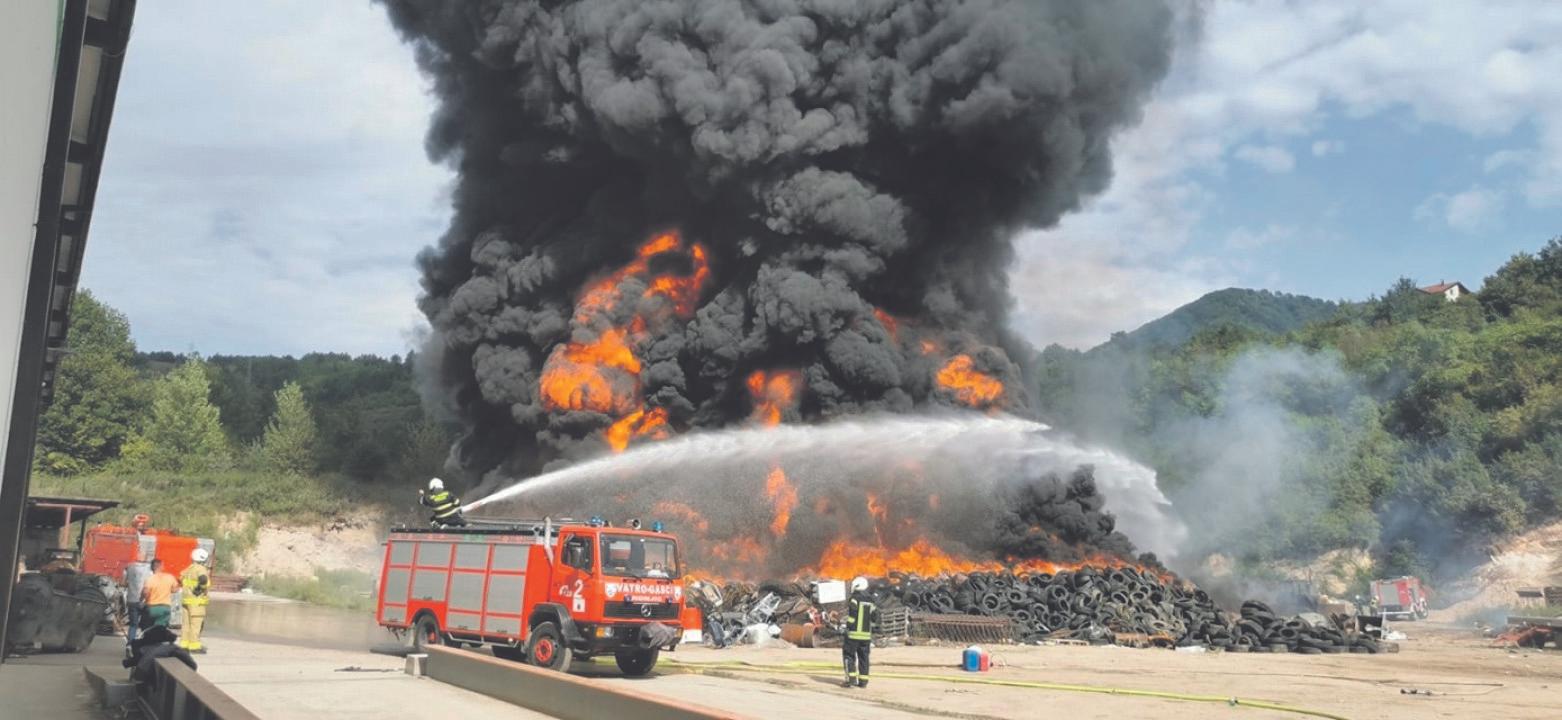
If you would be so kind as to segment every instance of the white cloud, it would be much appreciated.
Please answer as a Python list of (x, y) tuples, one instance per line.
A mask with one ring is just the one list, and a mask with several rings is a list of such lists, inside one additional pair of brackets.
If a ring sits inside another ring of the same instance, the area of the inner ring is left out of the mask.
[(1505, 204), (1502, 193), (1479, 186), (1475, 186), (1451, 196), (1439, 193), (1427, 198), (1413, 210), (1415, 218), (1424, 222), (1443, 222), (1453, 229), (1465, 232), (1474, 232), (1489, 228), (1498, 222)]
[(1535, 152), (1526, 150), (1502, 150), (1491, 154), (1484, 160), (1483, 168), (1486, 173), (1493, 173), (1511, 168), (1530, 169), (1535, 161)]
[(450, 173), (427, 162), (421, 141), (432, 106), (408, 48), (400, 44), (380, 7), (370, 4), (281, 0), (265, 3), (211, 3), (200, 0), (164, 0), (140, 4), (122, 79), (84, 271), (85, 284), (128, 315), (142, 349), (198, 350), (206, 353), (405, 352), (408, 332), (420, 322), (415, 254), (439, 236), (448, 214), (442, 194)]
[(1311, 146), (1311, 152), (1314, 157), (1322, 157), (1333, 154), (1339, 154), (1343, 153), (1345, 149), (1345, 145), (1344, 141), (1333, 139), (1322, 139), (1313, 142)]
[(1270, 145), (1265, 146), (1243, 145), (1237, 148), (1234, 154), (1236, 158), (1249, 163), (1271, 173), (1286, 173), (1294, 169), (1295, 163), (1293, 155), (1282, 147)]
[(1298, 231), (1296, 227), (1287, 225), (1270, 224), (1265, 227), (1256, 231), (1245, 227), (1236, 228), (1228, 234), (1225, 243), (1227, 248), (1235, 250), (1250, 250), (1285, 242), (1294, 238)]
[(1019, 239), (1022, 255), (1013, 272), (1016, 306), (1011, 322), (1015, 329), (1038, 344), (1056, 344), (1076, 348), (1088, 348), (1107, 340), (1112, 332), (1132, 329), (1216, 289), (1231, 285), (1229, 274), (1221, 268), (1202, 265), (1199, 261), (1169, 262), (1163, 265), (1129, 260), (1110, 243), (1097, 242), (1095, 238), (1054, 233), (1030, 233)]
[[(1161, 278), (1181, 257), (1177, 278), (1195, 287), (1217, 287), (1234, 266), (1187, 257), (1194, 227), (1220, 205), (1198, 179), (1200, 173), (1219, 173), (1223, 157), (1265, 158), (1280, 168), (1285, 161), (1261, 149), (1303, 141), (1317, 157), (1344, 149), (1329, 138), (1314, 137), (1330, 115), (1364, 118), (1389, 111), (1405, 114), (1415, 122), (1448, 127), (1476, 136), (1497, 138), (1522, 126), (1533, 129), (1537, 139), (1530, 162), (1509, 165), (1521, 171), (1513, 188), (1496, 187), (1439, 199), (1422, 214), (1462, 228), (1495, 221), (1504, 193), (1521, 194), (1533, 206), (1562, 205), (1562, 74), (1553, 70), (1562, 65), (1562, 3), (1530, 3), (1497, 11), (1478, 3), (1429, 3), (1412, 0), (1382, 0), (1372, 3), (1259, 1), (1208, 3), (1198, 42), (1181, 44), (1170, 75), (1145, 110), (1143, 123), (1113, 141), (1116, 180), (1103, 197), (1022, 247), (1012, 284), (1033, 317), (1017, 324), (1024, 330), (1062, 327), (1061, 336), (1094, 337), (1154, 318), (1152, 302), (1120, 302), (1148, 279)], [(1041, 247), (1050, 249), (1049, 264), (1101, 275), (1077, 278), (1090, 289), (1072, 296), (1083, 311), (1065, 308), (1063, 289), (1073, 285), (1034, 268)], [(1055, 324), (1034, 319), (1035, 313), (1058, 313)], [(1056, 255), (1069, 252), (1084, 253), (1083, 260)], [(1031, 335), (1038, 342), (1050, 341), (1045, 334)]]

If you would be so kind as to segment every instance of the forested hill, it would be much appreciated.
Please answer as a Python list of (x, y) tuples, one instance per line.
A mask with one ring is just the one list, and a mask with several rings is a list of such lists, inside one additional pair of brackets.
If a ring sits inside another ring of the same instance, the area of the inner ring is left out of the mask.
[[(239, 447), (259, 442), (277, 409), (276, 393), (287, 383), (297, 383), (312, 412), (318, 438), (318, 469), (372, 481), (388, 472), (425, 419), (413, 380), (412, 357), (310, 353), (297, 358), (289, 356), (240, 356), (214, 355), (200, 360), (210, 388), (210, 402), (220, 411), (220, 421), (229, 439)], [(146, 377), (160, 377), (192, 359), (188, 356), (167, 352), (136, 353), (132, 363)]]
[(1311, 297), (1242, 288), (1230, 288), (1209, 293), (1177, 309), (1130, 332), (1116, 334), (1098, 351), (1108, 345), (1119, 350), (1179, 347), (1203, 330), (1225, 326), (1261, 333), (1283, 334), (1332, 316), (1339, 306), (1335, 303)]
[(1350, 303), (1299, 327), (1276, 331), (1229, 322), (1204, 323), (1182, 344), (1132, 351), (1119, 341), (1085, 354), (1051, 346), (1042, 353), (1038, 375), (1042, 412), (1051, 423), (1128, 452), (1151, 466), (1194, 534), (1194, 550), (1223, 551), (1258, 567), (1276, 558), (1307, 558), (1337, 548), (1366, 548), (1378, 558), (1382, 572), (1457, 572), (1496, 539), (1562, 516), (1562, 240), (1553, 240), (1534, 253), (1520, 253), (1484, 281), (1479, 291), (1453, 302), (1422, 292), (1407, 278), (1365, 302)]

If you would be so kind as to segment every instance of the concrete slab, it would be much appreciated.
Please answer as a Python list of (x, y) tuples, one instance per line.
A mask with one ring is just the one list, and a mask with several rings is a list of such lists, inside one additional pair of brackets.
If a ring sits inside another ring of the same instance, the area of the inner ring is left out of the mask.
[(417, 678), (404, 674), (404, 659), (358, 651), (350, 651), (280, 645), (224, 637), (212, 639), (207, 654), (198, 656), (199, 673), (264, 720), (313, 720), (323, 717), (344, 720), (424, 720), (428, 718), (511, 718), (525, 720), (550, 717), (427, 678)]
[(110, 677), (124, 676), (128, 672), (117, 665), (124, 649), (117, 638), (103, 637), (84, 653), (66, 654), (47, 654), (8, 658), (0, 668), (0, 716), (47, 720), (103, 720), (110, 716), (99, 705), (82, 669), (91, 668)]

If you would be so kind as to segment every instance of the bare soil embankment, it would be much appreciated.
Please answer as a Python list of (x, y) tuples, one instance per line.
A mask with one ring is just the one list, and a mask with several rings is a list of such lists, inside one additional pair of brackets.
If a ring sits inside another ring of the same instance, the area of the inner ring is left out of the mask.
[(351, 570), (376, 575), (381, 565), (381, 545), (385, 532), (385, 519), (382, 514), (370, 511), (358, 511), (327, 522), (304, 525), (291, 525), (262, 520), (254, 546), (236, 560), (233, 567), (222, 572), (248, 576), (267, 575), (293, 577), (309, 577), (319, 570)]

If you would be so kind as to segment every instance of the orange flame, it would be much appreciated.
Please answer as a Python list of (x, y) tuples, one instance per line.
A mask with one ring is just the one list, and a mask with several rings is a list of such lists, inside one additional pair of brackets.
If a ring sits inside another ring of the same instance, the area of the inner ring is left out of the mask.
[(649, 410), (641, 409), (633, 412), (616, 421), (604, 432), (604, 436), (611, 448), (616, 452), (624, 450), (632, 439), (647, 438), (660, 440), (669, 437), (667, 422), (667, 412), (665, 408), (657, 407)]
[(923, 536), (906, 546), (898, 549), (857, 544), (844, 540), (838, 540), (830, 545), (822, 555), (817, 565), (809, 569), (807, 574), (823, 577), (845, 578), (858, 576), (883, 577), (893, 571), (929, 577), (977, 572), (995, 572), (1010, 571), (1020, 574), (1043, 573), (1055, 574), (1061, 571), (1074, 571), (1086, 566), (1100, 568), (1136, 567), (1142, 571), (1162, 575), (1160, 571), (1152, 571), (1119, 558), (1101, 555), (1091, 556), (1079, 562), (1054, 562), (1043, 560), (1025, 560), (1007, 563), (992, 561), (978, 561), (958, 558), (938, 547)]
[(625, 332), (619, 328), (603, 332), (595, 341), (589, 343), (571, 342), (555, 348), (544, 367), (540, 382), (544, 405), (548, 409), (590, 410), (606, 414), (619, 414), (631, 411), (638, 403), (638, 376), (642, 364), (625, 343)]
[(940, 350), (940, 346), (937, 341), (930, 339), (922, 339), (920, 342), (920, 346), (921, 354), (926, 355), (934, 354)]
[(663, 500), (655, 503), (652, 507), (652, 511), (655, 515), (667, 518), (686, 526), (701, 535), (708, 531), (709, 525), (707, 520), (695, 510), (686, 504), (673, 501)]
[(753, 403), (752, 417), (765, 426), (775, 426), (781, 423), (785, 410), (795, 407), (798, 400), (796, 389), (801, 380), (801, 373), (796, 370), (783, 370), (771, 371), (757, 370), (750, 374), (746, 381)]
[(643, 295), (648, 298), (658, 296), (667, 298), (673, 305), (675, 313), (680, 317), (687, 317), (692, 314), (700, 293), (710, 273), (706, 252), (702, 246), (696, 244), (689, 251), (694, 270), (687, 276), (682, 277), (666, 275), (655, 277)]
[(898, 340), (898, 320), (887, 312), (879, 308), (875, 307), (873, 312), (878, 321), (885, 329), (889, 333), (891, 340)]
[(975, 370), (973, 360), (969, 355), (962, 354), (954, 357), (939, 370), (936, 377), (939, 385), (952, 391), (959, 401), (971, 407), (985, 407), (993, 405), (1002, 397), (1004, 390), (1002, 382), (988, 374)]
[(742, 536), (707, 544), (706, 548), (712, 557), (734, 565), (755, 567), (762, 563), (767, 556), (767, 550), (755, 538)]
[(789, 481), (781, 467), (777, 466), (772, 468), (766, 479), (765, 492), (773, 503), (774, 515), (770, 527), (773, 535), (783, 538), (792, 512), (798, 504), (798, 491)]
[[(665, 324), (668, 314), (664, 306), (649, 317), (640, 310), (624, 325), (614, 325), (600, 332), (595, 340), (588, 342), (573, 341), (554, 348), (546, 361), (538, 385), (545, 409), (588, 410), (614, 417), (603, 438), (614, 451), (622, 451), (636, 438), (663, 439), (670, 435), (667, 409), (645, 407), (639, 376), (643, 365), (633, 348), (644, 342), (649, 329)], [(577, 299), (574, 316), (576, 326), (599, 327), (609, 323), (609, 316), (623, 300), (622, 282), (631, 277), (644, 277), (648, 283), (643, 298), (665, 298), (676, 318), (689, 318), (711, 273), (704, 247), (695, 243), (688, 248), (693, 271), (686, 275), (651, 274), (650, 260), (659, 254), (683, 250), (683, 241), (675, 231), (654, 236), (638, 248), (635, 260), (587, 286)]]

